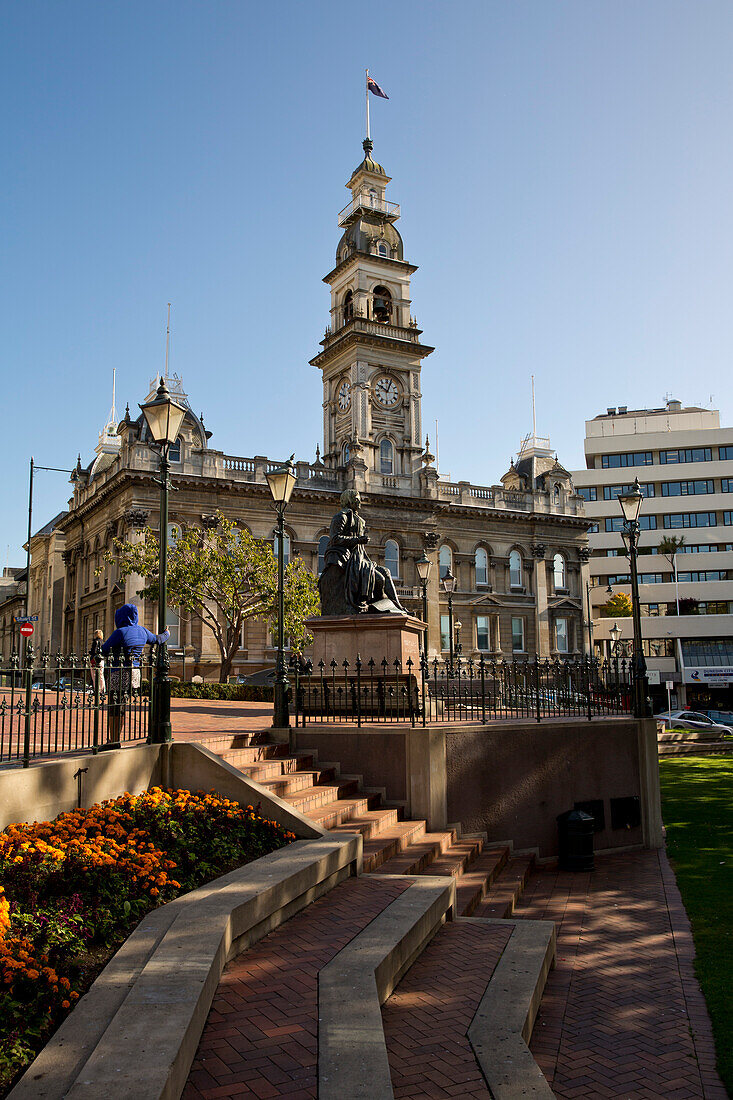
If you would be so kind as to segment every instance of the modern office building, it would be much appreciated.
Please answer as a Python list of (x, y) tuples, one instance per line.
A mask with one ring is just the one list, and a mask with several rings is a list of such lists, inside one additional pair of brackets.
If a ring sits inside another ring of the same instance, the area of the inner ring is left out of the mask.
[[(632, 619), (604, 617), (601, 609), (609, 599), (608, 588), (631, 595), (629, 565), (621, 535), (622, 516), (617, 496), (638, 477), (645, 499), (642, 505), (639, 568), (642, 631), (655, 710), (667, 709), (668, 691), (672, 705), (729, 710), (733, 700), (733, 428), (721, 428), (718, 410), (684, 406), (670, 399), (662, 409), (611, 408), (586, 423), (585, 452), (587, 469), (572, 474), (576, 490), (585, 499), (590, 528), (591, 560), (586, 605), (595, 652), (606, 656), (612, 648), (610, 633), (615, 621), (621, 630), (617, 652), (630, 653)], [(664, 539), (684, 539), (675, 555), (663, 553)]]

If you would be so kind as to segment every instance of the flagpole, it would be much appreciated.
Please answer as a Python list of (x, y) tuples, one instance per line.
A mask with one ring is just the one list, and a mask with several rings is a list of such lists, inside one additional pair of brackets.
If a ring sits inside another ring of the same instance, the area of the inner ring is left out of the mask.
[(366, 75), (365, 80), (366, 106), (366, 136), (367, 140), (370, 140), (370, 126), (369, 103), (369, 88), (368, 84), (369, 70), (365, 70)]

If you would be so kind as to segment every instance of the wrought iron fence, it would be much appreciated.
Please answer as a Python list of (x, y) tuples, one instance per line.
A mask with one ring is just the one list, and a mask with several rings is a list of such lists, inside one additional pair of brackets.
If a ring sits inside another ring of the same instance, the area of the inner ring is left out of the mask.
[(0, 764), (21, 763), (27, 768), (31, 758), (72, 751), (89, 750), (95, 753), (106, 747), (145, 739), (148, 735), (155, 656), (147, 652), (141, 659), (120, 658), (95, 668), (89, 657), (44, 654), (37, 658), (29, 645), (22, 659), (14, 653), (7, 664), (0, 664)]
[(312, 669), (294, 668), (293, 697), (295, 724), (342, 722), (352, 724), (409, 722), (412, 726), (444, 722), (484, 723), (507, 718), (545, 719), (549, 718), (615, 716), (632, 713), (632, 663), (627, 659), (535, 660), (511, 661), (460, 659), (451, 661), (421, 658), (418, 662), (360, 660), (323, 663)]

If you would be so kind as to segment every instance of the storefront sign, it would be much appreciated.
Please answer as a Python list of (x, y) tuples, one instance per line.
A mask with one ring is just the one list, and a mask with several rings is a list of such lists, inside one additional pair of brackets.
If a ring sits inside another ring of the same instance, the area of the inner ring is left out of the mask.
[(688, 684), (702, 684), (726, 687), (733, 681), (733, 666), (720, 666), (716, 667), (703, 667), (683, 668), (683, 674), (684, 682)]
[(650, 686), (659, 686), (661, 682), (660, 670), (647, 670), (647, 679)]

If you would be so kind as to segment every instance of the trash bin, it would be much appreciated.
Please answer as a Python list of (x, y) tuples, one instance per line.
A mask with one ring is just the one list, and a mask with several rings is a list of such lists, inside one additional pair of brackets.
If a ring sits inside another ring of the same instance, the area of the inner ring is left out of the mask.
[(571, 810), (557, 816), (558, 830), (558, 856), (560, 869), (570, 871), (594, 871), (594, 817), (581, 810)]

